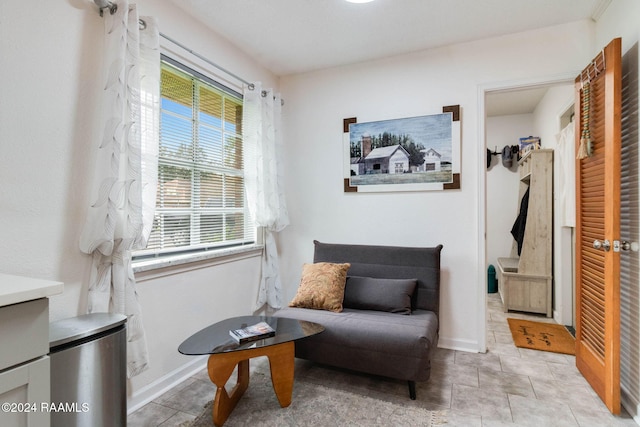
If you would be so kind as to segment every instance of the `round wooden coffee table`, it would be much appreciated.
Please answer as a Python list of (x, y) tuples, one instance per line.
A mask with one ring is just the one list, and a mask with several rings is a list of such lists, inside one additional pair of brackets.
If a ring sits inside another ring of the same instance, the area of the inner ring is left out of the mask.
[[(179, 346), (178, 351), (186, 355), (210, 355), (208, 361), (208, 373), (211, 380), (217, 387), (212, 410), (213, 421), (216, 426), (222, 426), (249, 385), (249, 358), (268, 356), (273, 387), (281, 407), (290, 406), (293, 387), (295, 341), (324, 331), (324, 327), (319, 324), (295, 319), (260, 316), (242, 316), (224, 320), (205, 328), (188, 338)], [(230, 336), (229, 331), (256, 324), (260, 322), (267, 322), (275, 331), (275, 336), (239, 344)], [(237, 365), (237, 383), (229, 394), (224, 387)]]

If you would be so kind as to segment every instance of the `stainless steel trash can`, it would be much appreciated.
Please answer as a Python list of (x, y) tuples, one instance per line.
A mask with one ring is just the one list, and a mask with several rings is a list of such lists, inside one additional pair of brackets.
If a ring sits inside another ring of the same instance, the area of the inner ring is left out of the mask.
[(51, 427), (113, 427), (126, 426), (126, 316), (112, 313), (93, 313), (50, 323), (50, 330), (51, 404)]

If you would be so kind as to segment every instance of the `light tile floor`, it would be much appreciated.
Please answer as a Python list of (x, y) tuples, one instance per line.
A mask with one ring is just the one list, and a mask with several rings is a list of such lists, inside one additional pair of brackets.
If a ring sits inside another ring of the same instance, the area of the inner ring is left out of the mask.
[[(428, 394), (433, 406), (426, 409), (440, 409), (445, 411), (448, 427), (459, 426), (489, 427), (524, 426), (546, 427), (551, 426), (609, 427), (621, 426), (634, 427), (639, 426), (625, 412), (620, 416), (612, 416), (575, 367), (575, 356), (516, 348), (505, 318), (514, 317), (553, 322), (545, 317), (512, 312), (504, 314), (498, 294), (488, 294), (488, 310), (489, 316), (487, 335), (488, 352), (483, 354), (439, 349), (434, 357), (432, 375), (429, 381)], [(128, 427), (177, 426), (196, 417), (205, 405), (213, 396), (213, 387), (205, 369), (128, 416)]]

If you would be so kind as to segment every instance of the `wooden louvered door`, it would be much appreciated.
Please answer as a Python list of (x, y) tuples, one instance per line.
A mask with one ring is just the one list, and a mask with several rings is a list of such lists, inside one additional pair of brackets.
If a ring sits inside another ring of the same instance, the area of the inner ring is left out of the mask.
[[(578, 368), (613, 414), (620, 413), (620, 198), (621, 108), (621, 39), (614, 39), (576, 79), (576, 148), (585, 128), (582, 122), (584, 107), (588, 105), (590, 139), (592, 140), (590, 156), (576, 160), (576, 285), (576, 363)], [(584, 92), (585, 84), (589, 80), (587, 100)]]

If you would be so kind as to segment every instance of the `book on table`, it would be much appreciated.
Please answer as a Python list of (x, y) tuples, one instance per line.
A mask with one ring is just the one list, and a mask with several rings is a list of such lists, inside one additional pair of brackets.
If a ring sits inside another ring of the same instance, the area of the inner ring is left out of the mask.
[(229, 331), (230, 336), (237, 342), (241, 344), (247, 342), (260, 339), (271, 337), (275, 335), (275, 330), (267, 323), (263, 321), (255, 324), (238, 329), (232, 330)]

